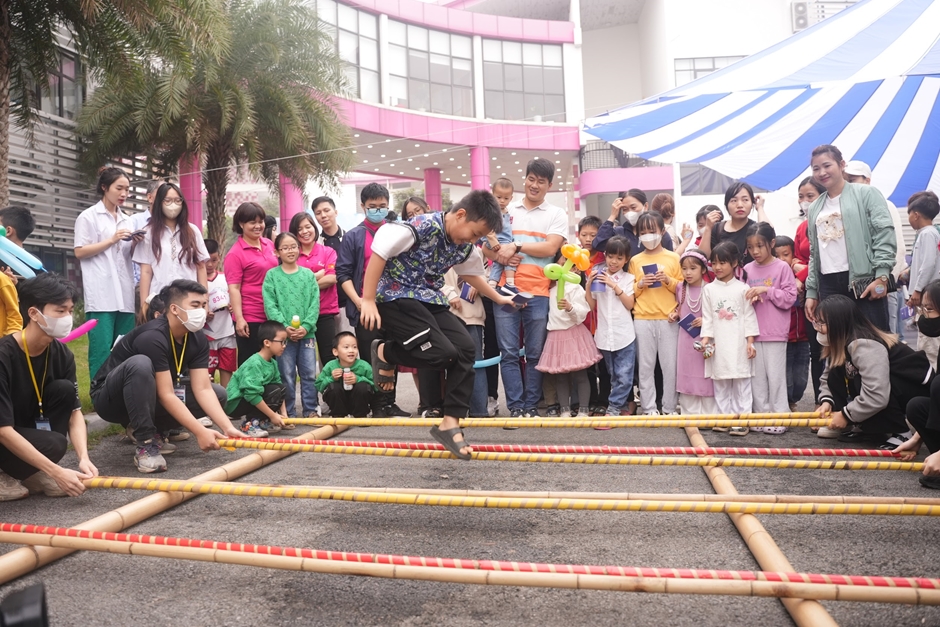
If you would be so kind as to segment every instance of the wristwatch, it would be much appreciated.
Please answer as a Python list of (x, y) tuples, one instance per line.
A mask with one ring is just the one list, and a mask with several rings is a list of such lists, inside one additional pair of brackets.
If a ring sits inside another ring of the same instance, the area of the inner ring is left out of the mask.
[(888, 275), (882, 275), (875, 278), (885, 283), (886, 284), (888, 283), (889, 279)]
[(513, 243), (515, 247), (515, 254), (520, 254), (522, 246), (522, 243), (517, 242), (513, 242)]

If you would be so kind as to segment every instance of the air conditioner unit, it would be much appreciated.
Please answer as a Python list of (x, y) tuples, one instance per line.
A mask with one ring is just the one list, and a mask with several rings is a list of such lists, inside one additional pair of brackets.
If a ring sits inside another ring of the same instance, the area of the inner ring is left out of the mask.
[(809, 11), (808, 2), (791, 2), (791, 21), (793, 33), (796, 33), (806, 29), (809, 25)]

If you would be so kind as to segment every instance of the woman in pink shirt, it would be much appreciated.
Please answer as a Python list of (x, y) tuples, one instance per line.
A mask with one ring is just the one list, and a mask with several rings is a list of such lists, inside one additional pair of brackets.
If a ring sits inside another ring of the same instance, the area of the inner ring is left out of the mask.
[(335, 316), (339, 311), (336, 272), (336, 252), (331, 248), (319, 243), (319, 231), (312, 217), (306, 213), (298, 213), (290, 220), (289, 231), (297, 237), (300, 243), (300, 255), (296, 263), (313, 271), (320, 289), (320, 310), (316, 330), (316, 341), (321, 364), (325, 363), (332, 358), (332, 347), (335, 334)]
[(224, 262), (225, 276), (229, 286), (230, 302), (235, 322), (239, 366), (260, 349), (257, 330), (266, 319), (262, 294), (263, 281), (268, 270), (278, 265), (273, 242), (262, 236), (265, 226), (265, 212), (257, 203), (247, 202), (239, 205), (233, 217), (233, 230), (240, 236), (227, 253)]

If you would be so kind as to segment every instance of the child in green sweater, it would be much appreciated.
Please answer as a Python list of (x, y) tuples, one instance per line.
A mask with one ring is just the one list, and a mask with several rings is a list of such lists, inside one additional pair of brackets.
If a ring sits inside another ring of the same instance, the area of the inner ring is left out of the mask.
[(296, 264), (300, 254), (300, 244), (298, 238), (290, 232), (283, 232), (275, 239), (275, 250), (282, 264), (267, 271), (263, 284), (263, 296), (266, 319), (281, 323), (286, 328), (288, 343), (277, 359), (282, 382), (286, 383), (286, 398), (287, 417), (296, 416), (295, 383), (299, 373), (300, 381), (300, 391), (303, 416), (316, 415), (319, 404), (315, 383), (316, 371), (316, 353), (315, 334), (320, 308), (320, 292), (315, 275), (311, 270)]
[(265, 437), (282, 429), (293, 429), (295, 425), (285, 425), (282, 418), (285, 412), (284, 404), (287, 387), (283, 385), (275, 358), (282, 354), (287, 343), (287, 331), (281, 323), (269, 320), (260, 325), (257, 337), (262, 344), (260, 351), (247, 359), (233, 374), (227, 387), (228, 401), (226, 405), (226, 413), (230, 416), (244, 416), (241, 431), (248, 437)]
[(316, 381), (316, 386), (329, 406), (333, 417), (351, 416), (356, 417), (367, 417), (374, 391), (373, 382), (373, 370), (369, 363), (358, 358), (358, 349), (356, 336), (352, 332), (345, 331), (337, 334), (334, 339), (332, 352), (336, 358), (325, 364)]

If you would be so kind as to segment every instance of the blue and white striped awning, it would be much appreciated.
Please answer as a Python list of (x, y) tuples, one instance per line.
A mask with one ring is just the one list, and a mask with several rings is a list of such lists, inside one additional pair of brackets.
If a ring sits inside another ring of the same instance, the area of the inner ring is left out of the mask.
[(940, 0), (865, 0), (770, 48), (716, 72), (658, 96), (584, 121), (583, 131), (628, 152), (650, 160), (669, 163), (693, 162), (769, 190), (781, 189), (808, 174), (810, 153), (815, 146), (828, 143), (838, 145), (847, 160), (858, 159), (872, 166), (875, 183), (897, 206), (904, 206), (911, 193), (925, 189), (940, 189)]

